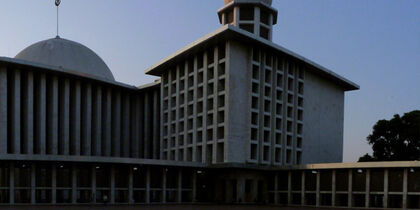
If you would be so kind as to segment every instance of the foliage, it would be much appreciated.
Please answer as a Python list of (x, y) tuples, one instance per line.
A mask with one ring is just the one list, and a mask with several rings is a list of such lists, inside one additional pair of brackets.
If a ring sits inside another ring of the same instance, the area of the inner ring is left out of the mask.
[(373, 157), (364, 156), (359, 159), (359, 161), (393, 161), (416, 160), (420, 160), (420, 110), (416, 110), (405, 114), (401, 117), (397, 113), (391, 120), (380, 120), (374, 125), (372, 133), (367, 138), (368, 143), (372, 145), (373, 153)]

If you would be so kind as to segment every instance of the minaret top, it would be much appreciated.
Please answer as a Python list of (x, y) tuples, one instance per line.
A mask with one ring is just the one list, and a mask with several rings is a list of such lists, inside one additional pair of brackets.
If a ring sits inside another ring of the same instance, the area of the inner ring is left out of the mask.
[(222, 25), (230, 24), (244, 30), (254, 34), (258, 36), (271, 41), (272, 39), (272, 26), (277, 23), (277, 10), (271, 6), (272, 4), (272, 0), (224, 0), (224, 6), (218, 10), (219, 20)]

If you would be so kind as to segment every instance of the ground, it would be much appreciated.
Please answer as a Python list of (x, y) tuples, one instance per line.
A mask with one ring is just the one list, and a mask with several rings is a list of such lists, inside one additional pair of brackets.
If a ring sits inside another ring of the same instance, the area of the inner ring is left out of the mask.
[(282, 210), (305, 210), (322, 209), (335, 210), (332, 208), (326, 208), (304, 207), (292, 207), (272, 206), (250, 205), (149, 205), (127, 206), (97, 206), (99, 205), (93, 206), (86, 205), (84, 206), (21, 206), (7, 207), (9, 206), (0, 207), (0, 209), (27, 210), (50, 210), (54, 209), (67, 210), (94, 209), (101, 210), (135, 210), (139, 209), (144, 210), (168, 210), (166, 209), (175, 210), (273, 210), (277, 209)]

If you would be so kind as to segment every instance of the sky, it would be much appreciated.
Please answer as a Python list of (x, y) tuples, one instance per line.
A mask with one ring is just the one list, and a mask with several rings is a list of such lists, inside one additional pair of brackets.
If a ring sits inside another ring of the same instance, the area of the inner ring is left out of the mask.
[[(380, 119), (390, 119), (395, 114), (402, 114), (420, 108), (420, 1), (408, 0), (273, 0), (273, 5), (278, 11), (278, 22), (273, 31), (273, 42), (326, 67), (360, 85), (361, 90), (348, 92), (345, 99), (344, 144), (344, 162), (354, 162), (363, 154), (372, 152), (365, 139), (372, 130), (372, 126)], [(216, 11), (223, 6), (223, 0), (127, 0), (123, 1), (107, 0), (62, 0), (59, 11), (61, 37), (79, 42), (94, 50), (105, 61), (112, 71), (117, 81), (137, 86), (151, 82), (157, 78), (143, 74), (144, 70), (177, 50), (220, 27)], [(1, 0), (0, 17), (0, 56), (13, 57), (30, 44), (56, 36), (56, 9), (53, 0), (22, 1), (10, 0)]]

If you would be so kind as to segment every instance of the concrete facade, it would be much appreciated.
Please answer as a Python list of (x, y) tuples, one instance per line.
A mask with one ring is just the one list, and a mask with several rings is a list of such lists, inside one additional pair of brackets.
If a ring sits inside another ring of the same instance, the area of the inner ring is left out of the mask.
[[(201, 202), (296, 204), (296, 196), (301, 204), (318, 206), (323, 204), (323, 193), (337, 200), (340, 193), (353, 200), (351, 188), (336, 194), (334, 190), (322, 192), (318, 189), (323, 179), (316, 176), (315, 182), (312, 175), (324, 170), (313, 165), (298, 165), (308, 163), (338, 162), (342, 160), (343, 132), (344, 92), (358, 89), (357, 85), (325, 68), (272, 42), (272, 27), (277, 23), (277, 10), (272, 8), (270, 0), (226, 0), (224, 5), (218, 12), (221, 27), (147, 69), (145, 73), (160, 77), (154, 83), (136, 87), (114, 81), (112, 73), (100, 57), (83, 45), (59, 38), (44, 41), (28, 47), (14, 58), (0, 58), (0, 204), (79, 204), (83, 203), (100, 204), (196, 203)], [(54, 58), (45, 46), (49, 45), (66, 56)], [(307, 189), (303, 183), (296, 188), (291, 177), (312, 185)], [(335, 183), (339, 176), (331, 176), (330, 183)], [(328, 168), (329, 173), (335, 173), (335, 168)]]

